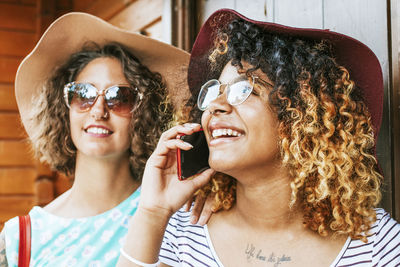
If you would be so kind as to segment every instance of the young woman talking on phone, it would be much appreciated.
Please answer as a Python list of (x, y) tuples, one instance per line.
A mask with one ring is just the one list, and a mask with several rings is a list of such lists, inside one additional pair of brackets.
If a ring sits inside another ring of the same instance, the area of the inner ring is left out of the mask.
[[(375, 146), (382, 116), (383, 83), (379, 61), (369, 48), (348, 36), (324, 30), (291, 28), (281, 25), (251, 20), (232, 10), (219, 10), (210, 17), (202, 27), (192, 50), (188, 76), (189, 86), (193, 96), (192, 106), (184, 110), (183, 121), (200, 121), (208, 142), (210, 168), (192, 180), (178, 181), (176, 173), (175, 149), (189, 150), (191, 146), (175, 138), (179, 133), (190, 134), (201, 127), (196, 124), (175, 127), (163, 133), (156, 149), (147, 162), (143, 180), (142, 195), (137, 213), (133, 217), (123, 252), (131, 258), (120, 259), (121, 266), (154, 266), (158, 260), (162, 266), (398, 266), (400, 262), (400, 226), (385, 210), (376, 208), (381, 198), (380, 188), (382, 177), (375, 155)], [(212, 175), (211, 182), (202, 189), (216, 192), (214, 207), (223, 211), (214, 214), (205, 226), (191, 225), (188, 214), (179, 208), (193, 192), (207, 182)]]

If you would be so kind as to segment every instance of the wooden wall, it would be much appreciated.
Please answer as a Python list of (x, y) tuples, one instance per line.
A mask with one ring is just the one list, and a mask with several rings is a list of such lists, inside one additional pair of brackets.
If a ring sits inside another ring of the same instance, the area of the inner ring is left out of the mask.
[(393, 124), (399, 125), (399, 121), (394, 122), (391, 114), (396, 113), (398, 121), (400, 111), (398, 105), (394, 107), (390, 105), (391, 99), (399, 93), (399, 89), (392, 87), (390, 77), (391, 71), (389, 57), (392, 44), (397, 60), (399, 59), (398, 52), (399, 43), (391, 44), (388, 39), (391, 35), (390, 28), (390, 23), (395, 10), (390, 10), (390, 3), (397, 0), (337, 0), (333, 1), (327, 0), (306, 0), (302, 1), (284, 0), (255, 0), (251, 1), (231, 0), (200, 0), (198, 9), (201, 14), (201, 25), (210, 14), (221, 8), (229, 8), (234, 9), (251, 18), (271, 22), (297, 27), (304, 27), (328, 29), (349, 35), (361, 41), (371, 48), (379, 59), (383, 71), (385, 86), (384, 108), (383, 119), (378, 142), (378, 159), (385, 175), (384, 180), (382, 206), (399, 220), (400, 216), (400, 203), (395, 201), (396, 197), (399, 201), (400, 187), (400, 170), (394, 173), (395, 168), (400, 169), (400, 157), (393, 157), (393, 152), (398, 149), (392, 144), (400, 144), (400, 135), (392, 132)]
[(162, 26), (162, 18), (164, 7), (164, 0), (112, 0), (114, 1), (106, 0), (74, 0), (74, 11), (83, 11), (97, 16), (109, 22), (114, 25), (127, 30), (135, 32), (139, 32), (147, 36), (158, 39), (163, 40), (167, 38), (163, 33)]
[(70, 11), (82, 11), (96, 15), (119, 27), (163, 40), (165, 31), (162, 30), (163, 0), (66, 0), (0, 0), (0, 229), (5, 221), (15, 216), (25, 214), (35, 205), (45, 205), (71, 186), (71, 179), (52, 171), (44, 164), (40, 163), (33, 158), (31, 148), (26, 140), (27, 136), (20, 121), (14, 94), (13, 84), (18, 65), (21, 61), (34, 47), (37, 41), (48, 26), (59, 16)]
[(35, 202), (35, 188), (34, 184), (37, 174), (36, 167), (37, 163), (32, 158), (29, 145), (23, 141), (26, 136), (20, 123), (14, 93), (13, 83), (17, 68), (21, 60), (34, 46), (37, 39), (36, 30), (36, 12), (37, 4), (35, 0), (2, 0), (0, 3), (0, 225), (9, 218), (19, 214), (26, 213)]

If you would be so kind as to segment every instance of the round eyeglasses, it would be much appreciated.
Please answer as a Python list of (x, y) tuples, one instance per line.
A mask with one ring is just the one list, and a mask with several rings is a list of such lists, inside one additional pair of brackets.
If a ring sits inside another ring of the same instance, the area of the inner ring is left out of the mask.
[(107, 108), (118, 115), (126, 116), (130, 115), (138, 101), (142, 99), (142, 95), (137, 88), (133, 88), (128, 85), (115, 85), (103, 90), (99, 90), (93, 85), (89, 83), (80, 83), (72, 82), (64, 85), (64, 98), (68, 107), (80, 112), (85, 112), (91, 109), (97, 100), (99, 96), (103, 96), (106, 104)]
[(253, 91), (254, 85), (257, 80), (261, 81), (268, 86), (273, 87), (273, 85), (262, 79), (254, 75), (251, 74), (247, 76), (243, 75), (234, 80), (230, 83), (226, 84), (221, 84), (219, 80), (213, 79), (206, 82), (201, 88), (198, 96), (197, 103), (198, 108), (203, 111), (208, 109), (211, 102), (218, 98), (224, 91), (220, 89), (225, 85), (226, 87), (226, 94), (227, 102), (231, 105), (238, 105), (244, 102), (250, 95)]

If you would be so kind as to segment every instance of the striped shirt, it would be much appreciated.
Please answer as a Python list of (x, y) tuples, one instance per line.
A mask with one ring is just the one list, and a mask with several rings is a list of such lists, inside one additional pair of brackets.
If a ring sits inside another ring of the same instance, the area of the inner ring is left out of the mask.
[[(208, 230), (207, 225), (203, 226), (190, 224), (190, 213), (179, 210), (171, 219), (167, 227), (161, 249), (160, 254), (160, 261), (171, 266), (186, 266), (201, 267), (205, 266), (216, 267), (222, 267), (224, 266), (219, 259), (213, 247)], [(389, 214), (382, 209), (376, 209), (377, 219), (370, 231), (367, 244), (361, 241), (348, 238), (339, 254), (331, 265), (331, 267), (350, 266), (400, 266), (400, 224), (391, 218)]]

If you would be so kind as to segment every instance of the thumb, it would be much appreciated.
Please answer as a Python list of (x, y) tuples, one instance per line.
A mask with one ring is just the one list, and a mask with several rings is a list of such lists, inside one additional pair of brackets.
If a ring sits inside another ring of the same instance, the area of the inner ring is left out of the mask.
[(193, 183), (194, 187), (196, 190), (202, 187), (209, 182), (209, 181), (215, 172), (214, 170), (210, 168), (204, 171), (194, 178), (190, 180), (189, 181)]

